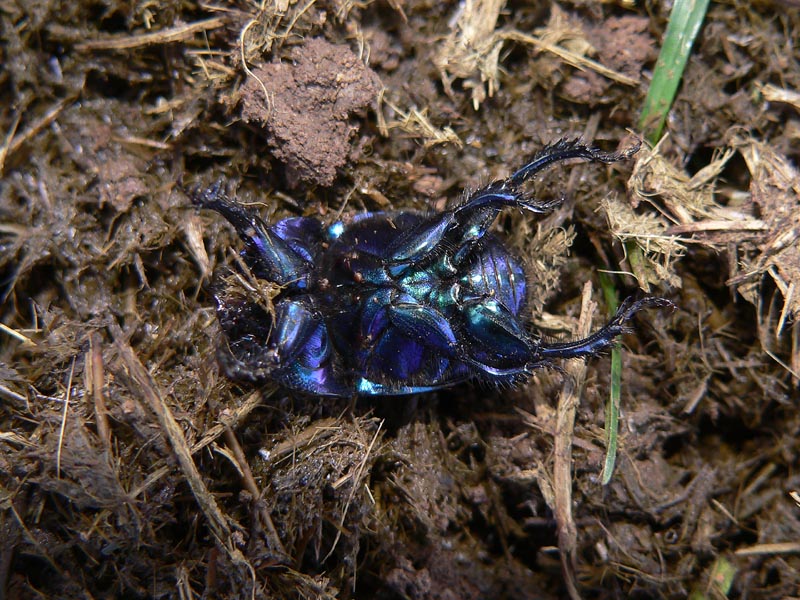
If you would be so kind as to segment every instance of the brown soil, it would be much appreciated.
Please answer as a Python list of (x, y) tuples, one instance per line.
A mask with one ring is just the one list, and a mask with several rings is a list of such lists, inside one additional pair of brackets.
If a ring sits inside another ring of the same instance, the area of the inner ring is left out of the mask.
[[(609, 356), (539, 372), (527, 384), (510, 390), (465, 385), (416, 397), (319, 400), (269, 386), (254, 390), (221, 376), (214, 354), (222, 339), (213, 308), (214, 276), (234, 261), (240, 242), (220, 217), (194, 210), (182, 189), (218, 181), (268, 219), (307, 214), (327, 221), (363, 210), (439, 210), (467, 189), (506, 175), (547, 142), (580, 135), (607, 149), (630, 147), (669, 14), (661, 4), (450, 2), (283, 2), (204, 5), (177, 2), (27, 3), (3, 0), (0, 11), (0, 598), (561, 598), (719, 598), (727, 578), (730, 598), (779, 598), (800, 595), (800, 392), (800, 176), (800, 65), (796, 47), (800, 15), (795, 2), (712, 4), (669, 119), (665, 141), (614, 167), (580, 164), (550, 170), (534, 184), (540, 199), (564, 198), (563, 207), (541, 220), (509, 210), (496, 224), (525, 258), (532, 280), (529, 313), (533, 329), (549, 337), (568, 337), (605, 319), (598, 273), (609, 270), (620, 296), (640, 290), (670, 298), (678, 308), (640, 316), (624, 340), (619, 450), (610, 483), (603, 485), (605, 405), (610, 388)], [(594, 282), (595, 311), (581, 297), (585, 282)]]

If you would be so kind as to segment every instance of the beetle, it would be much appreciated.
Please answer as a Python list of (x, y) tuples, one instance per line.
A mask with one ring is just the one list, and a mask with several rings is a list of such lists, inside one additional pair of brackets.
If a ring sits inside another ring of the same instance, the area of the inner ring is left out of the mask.
[(669, 300), (652, 297), (626, 299), (607, 324), (586, 338), (568, 342), (546, 343), (530, 333), (521, 317), (526, 303), (526, 275), (521, 261), (489, 229), (503, 208), (512, 207), (543, 215), (561, 202), (536, 201), (523, 185), (548, 166), (571, 159), (609, 164), (629, 158), (639, 145), (622, 152), (606, 152), (576, 140), (561, 140), (548, 145), (509, 177), (485, 185), (453, 207), (437, 213), (397, 212), (367, 212), (327, 225), (312, 217), (289, 217), (270, 225), (225, 195), (221, 183), (189, 192), (194, 205), (220, 213), (236, 230), (244, 245), (241, 260), (255, 279), (278, 287), (278, 292), (268, 309), (240, 294), (216, 291), (217, 317), (227, 341), (218, 352), (222, 370), (231, 378), (255, 383), (271, 380), (293, 390), (321, 396), (402, 395), (445, 388), (470, 379), (493, 383), (516, 383), (557, 359), (595, 356), (628, 329), (625, 324), (643, 308), (670, 306)]

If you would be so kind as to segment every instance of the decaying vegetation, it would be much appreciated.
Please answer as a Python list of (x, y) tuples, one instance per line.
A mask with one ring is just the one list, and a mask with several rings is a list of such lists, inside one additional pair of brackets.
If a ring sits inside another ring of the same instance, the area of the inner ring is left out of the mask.
[(440, 208), (464, 189), (507, 174), (547, 141), (580, 135), (610, 149), (630, 145), (668, 15), (661, 3), (550, 3), (303, 0), (228, 4), (107, 0), (103, 3), (0, 0), (0, 540), (0, 597), (263, 598), (555, 598), (720, 597), (729, 582), (729, 596), (756, 599), (797, 595), (800, 578), (800, 393), (800, 229), (799, 11), (793, 3), (712, 3), (662, 139), (625, 166), (581, 165), (549, 172), (535, 184), (541, 198), (564, 196), (563, 207), (539, 221), (511, 212), (500, 220), (532, 274), (531, 319), (548, 336), (570, 336), (604, 316), (596, 275), (607, 270), (620, 292), (638, 288), (673, 300), (678, 310), (641, 318), (625, 341), (619, 457), (610, 484), (602, 486), (604, 405), (609, 389), (608, 358), (541, 372), (519, 389), (460, 388), (419, 397), (326, 401), (234, 385), (219, 374), (214, 356), (220, 338), (210, 291), (221, 268), (236, 261), (234, 234), (223, 222), (191, 208), (182, 186), (221, 181), (267, 219), (303, 214), (332, 220), (345, 211)]

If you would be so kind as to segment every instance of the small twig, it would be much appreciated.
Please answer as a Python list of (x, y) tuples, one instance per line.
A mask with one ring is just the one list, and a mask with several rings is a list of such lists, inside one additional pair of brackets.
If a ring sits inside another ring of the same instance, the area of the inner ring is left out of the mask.
[(709, 231), (764, 231), (768, 229), (767, 223), (757, 219), (749, 219), (736, 221), (730, 220), (717, 220), (709, 219), (707, 220), (670, 226), (664, 232), (664, 236), (674, 236), (682, 234)]
[(69, 403), (71, 398), (71, 394), (75, 365), (75, 358), (73, 357), (72, 363), (68, 379), (61, 424), (56, 458), (56, 478), (60, 479), (61, 458), (63, 443), (66, 427)]
[(348, 510), (351, 504), (367, 462), (369, 456), (385, 421), (381, 420), (373, 437), (356, 472), (347, 500), (343, 509), (336, 535), (331, 548), (321, 562), (323, 563), (331, 556), (335, 549), (341, 536), (341, 533), (344, 528), (344, 524)]
[(39, 119), (35, 121), (29, 126), (18, 136), (14, 136), (14, 131), (10, 131), (3, 147), (3, 163), (0, 163), (0, 175), (4, 164), (5, 158), (15, 153), (23, 143), (35, 136), (54, 121), (67, 105), (74, 101), (78, 97), (77, 93), (61, 100)]
[[(261, 490), (259, 489), (248, 463), (247, 459), (233, 431), (230, 427), (225, 427), (224, 436), (227, 445), (233, 453), (239, 468), (244, 486), (252, 496), (255, 503), (261, 496)], [(259, 510), (261, 518), (267, 529), (268, 536), (274, 550), (276, 550), (284, 557), (288, 556), (286, 550), (274, 525), (269, 510), (263, 505)]]
[(168, 150), (172, 149), (172, 145), (167, 143), (138, 136), (128, 135), (126, 136), (112, 136), (112, 140), (117, 142), (130, 144), (158, 150)]
[(270, 95), (263, 82), (248, 66), (245, 53), (245, 37), (250, 28), (258, 23), (255, 19), (249, 21), (241, 31), (239, 36), (240, 56), (243, 69), (248, 75), (256, 80), (260, 86), (265, 96), (265, 103), (267, 118), (268, 119), (271, 112), (272, 102)]
[(800, 543), (794, 542), (785, 542), (781, 543), (774, 543), (758, 544), (754, 546), (738, 549), (734, 553), (738, 556), (751, 556), (769, 554), (800, 554)]
[(16, 392), (4, 385), (0, 383), (0, 397), (4, 398), (8, 400), (17, 402), (25, 406), (28, 402), (28, 398)]
[(20, 341), (24, 346), (31, 347), (35, 347), (36, 343), (28, 337), (16, 330), (0, 322), (0, 331), (4, 332), (16, 339)]
[(111, 432), (108, 421), (108, 410), (103, 393), (104, 379), (104, 366), (101, 346), (102, 342), (101, 337), (97, 332), (93, 332), (90, 336), (89, 354), (85, 373), (86, 379), (86, 388), (93, 399), (96, 423), (98, 435), (109, 457), (111, 456)]
[(22, 116), (22, 111), (18, 111), (14, 118), (2, 146), (0, 149), (0, 173), (2, 173), (6, 157), (10, 148), (11, 143), (13, 139)]
[(572, 66), (581, 70), (592, 70), (605, 77), (623, 84), (634, 87), (639, 85), (639, 80), (629, 77), (617, 71), (612, 70), (593, 60), (536, 37), (522, 33), (518, 31), (505, 31), (498, 34), (501, 38), (520, 42), (531, 45), (541, 50), (547, 51), (557, 56)]
[(214, 425), (206, 430), (202, 438), (191, 447), (191, 452), (193, 455), (215, 442), (218, 438), (224, 434), (225, 429), (229, 427), (235, 429), (240, 424), (246, 421), (252, 411), (262, 405), (265, 397), (269, 397), (261, 390), (257, 390), (248, 395), (235, 410), (233, 414), (222, 419), (223, 422)]
[(222, 26), (226, 21), (226, 17), (214, 17), (204, 20), (150, 33), (130, 36), (118, 36), (79, 43), (75, 47), (78, 51), (93, 50), (124, 50), (138, 48), (150, 45), (178, 42), (191, 38), (196, 33), (212, 29)]
[[(576, 564), (577, 530), (572, 513), (572, 451), (575, 416), (586, 374), (586, 364), (581, 358), (569, 362), (566, 366), (563, 386), (558, 401), (555, 439), (554, 444), (554, 512), (557, 524), (558, 542), (564, 578), (570, 597), (574, 600), (580, 600), (575, 571)], [(591, 301), (592, 285), (590, 281), (584, 285), (579, 323), (574, 335), (580, 338), (589, 336), (591, 327), (591, 318), (596, 305)]]
[(161, 429), (171, 444), (179, 466), (197, 502), (201, 509), (214, 536), (225, 549), (233, 564), (244, 568), (249, 572), (253, 587), (251, 597), (255, 598), (255, 588), (256, 576), (254, 568), (235, 545), (230, 527), (214, 496), (207, 488), (197, 467), (192, 458), (191, 453), (183, 433), (158, 386), (125, 339), (123, 333), (117, 328), (114, 334), (115, 344), (123, 363), (135, 385), (130, 386), (131, 391), (137, 393), (146, 403), (156, 416)]
[(280, 443), (270, 451), (270, 462), (276, 464), (285, 458), (293, 455), (298, 450), (309, 445), (315, 441), (319, 442), (334, 434), (339, 428), (337, 425), (338, 419), (330, 417), (316, 421), (303, 430)]
[[(239, 423), (244, 422), (252, 411), (263, 403), (260, 389), (252, 393), (246, 398), (238, 408), (234, 416), (223, 423), (219, 423), (209, 428), (200, 440), (195, 443), (191, 448), (191, 454), (194, 455), (198, 452), (214, 443), (218, 438), (224, 434), (225, 428), (229, 426), (235, 428)], [(167, 467), (162, 467), (150, 473), (144, 481), (138, 486), (131, 490), (131, 498), (137, 498), (153, 486), (163, 477), (167, 475), (171, 470)]]
[(126, 342), (116, 339), (115, 343), (123, 362), (136, 386), (131, 386), (131, 391), (136, 391), (145, 401), (157, 418), (162, 431), (171, 444), (179, 465), (196, 499), (206, 515), (212, 530), (220, 542), (227, 548), (232, 548), (230, 528), (216, 501), (207, 488), (194, 462), (182, 431), (151, 375), (142, 364), (132, 348)]

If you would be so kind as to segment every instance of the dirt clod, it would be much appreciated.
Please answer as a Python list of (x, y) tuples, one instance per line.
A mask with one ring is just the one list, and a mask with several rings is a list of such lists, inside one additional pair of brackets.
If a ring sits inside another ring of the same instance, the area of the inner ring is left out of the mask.
[(358, 123), (350, 118), (353, 113), (375, 103), (381, 85), (379, 77), (362, 63), (347, 46), (332, 44), (321, 38), (314, 38), (292, 50), (288, 60), (264, 65), (254, 70), (243, 87), (243, 119), (265, 126), (272, 153), (286, 165), (288, 178), (330, 186), (336, 178), (337, 170), (344, 166), (352, 150), (349, 142), (358, 129)]

